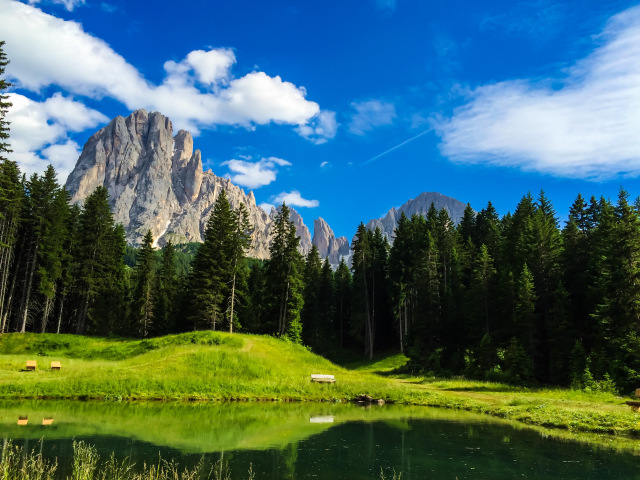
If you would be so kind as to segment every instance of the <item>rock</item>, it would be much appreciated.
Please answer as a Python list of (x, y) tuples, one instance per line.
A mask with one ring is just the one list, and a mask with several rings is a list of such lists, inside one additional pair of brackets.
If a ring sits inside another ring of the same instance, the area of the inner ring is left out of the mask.
[[(193, 138), (189, 132), (181, 130), (173, 137), (171, 120), (156, 112), (147, 113), (143, 108), (126, 117), (116, 117), (108, 125), (92, 135), (85, 145), (74, 169), (69, 176), (66, 185), (73, 202), (81, 202), (101, 184), (108, 189), (115, 221), (124, 225), (128, 243), (138, 246), (149, 229), (160, 247), (170, 240), (174, 243), (202, 242), (206, 222), (220, 191), (225, 190), (232, 208), (237, 208), (241, 202), (246, 206), (254, 229), (250, 256), (262, 259), (268, 258), (272, 217), (257, 206), (253, 193), (245, 194), (244, 190), (210, 171), (203, 172), (201, 152), (193, 149)], [(291, 218), (301, 239), (301, 253), (306, 254), (311, 248), (310, 234), (300, 215), (293, 209)]]
[(377, 405), (384, 405), (385, 403), (384, 399), (375, 399), (369, 395), (365, 394), (361, 394), (356, 397), (353, 401), (356, 403), (368, 405), (376, 404)]
[(415, 214), (426, 216), (432, 202), (437, 210), (445, 208), (448, 212), (453, 222), (457, 225), (462, 218), (466, 206), (467, 205), (455, 199), (436, 192), (423, 192), (417, 197), (408, 201), (398, 208), (391, 208), (384, 217), (377, 219), (372, 219), (365, 225), (368, 230), (374, 230), (377, 226), (392, 244), (393, 240), (393, 232), (403, 211), (408, 218)]
[(312, 242), (318, 249), (321, 258), (328, 258), (330, 263), (335, 266), (339, 263), (342, 257), (346, 257), (349, 253), (349, 240), (345, 237), (340, 237), (336, 238), (333, 231), (323, 218), (314, 219), (314, 233)]

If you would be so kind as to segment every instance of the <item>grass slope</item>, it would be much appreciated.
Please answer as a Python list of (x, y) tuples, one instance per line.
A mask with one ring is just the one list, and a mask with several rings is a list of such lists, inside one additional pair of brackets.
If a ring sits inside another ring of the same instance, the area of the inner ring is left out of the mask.
[[(396, 403), (442, 407), (489, 415), (530, 425), (573, 432), (640, 436), (640, 415), (624, 405), (624, 399), (608, 394), (555, 389), (527, 389), (492, 383), (394, 375), (394, 370), (407, 360), (403, 355), (380, 357), (371, 362), (360, 361), (340, 367), (300, 346), (272, 337), (211, 332), (195, 332), (146, 340), (124, 340), (48, 334), (8, 334), (0, 337), (0, 398), (35, 398), (124, 400), (241, 400), (316, 401), (342, 402), (364, 393)], [(336, 384), (317, 384), (309, 382), (311, 373), (335, 374)], [(26, 360), (38, 359), (38, 369), (34, 372), (25, 371)], [(61, 360), (62, 370), (53, 372), (48, 368), (50, 360)]]

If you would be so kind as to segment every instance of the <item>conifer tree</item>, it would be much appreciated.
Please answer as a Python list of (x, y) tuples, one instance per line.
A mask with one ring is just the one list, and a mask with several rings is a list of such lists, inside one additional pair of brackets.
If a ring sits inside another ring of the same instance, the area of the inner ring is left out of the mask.
[(342, 257), (335, 274), (335, 306), (336, 322), (339, 333), (339, 345), (341, 349), (344, 348), (345, 332), (348, 328), (350, 324), (351, 314), (352, 284), (352, 278), (351, 273), (344, 259)]
[(236, 297), (243, 295), (246, 287), (247, 273), (245, 258), (247, 249), (250, 247), (253, 228), (250, 224), (247, 210), (244, 204), (240, 204), (238, 209), (234, 213), (234, 229), (231, 241), (231, 250), (233, 261), (231, 268), (231, 283), (229, 323), (229, 330), (232, 334), (235, 320), (234, 308), (236, 301)]
[(79, 297), (79, 310), (76, 322), (76, 333), (82, 334), (88, 331), (95, 334), (111, 334), (122, 330), (121, 322), (125, 319), (124, 302), (125, 286), (124, 253), (126, 244), (123, 226), (115, 225), (109, 203), (107, 188), (100, 186), (85, 199), (79, 221), (78, 270), (77, 293)]
[(360, 223), (353, 241), (352, 246), (353, 296), (352, 313), (356, 335), (362, 339), (364, 343), (364, 353), (372, 360), (373, 355), (375, 332), (375, 326), (372, 308), (371, 288), (372, 264), (372, 244), (371, 234), (367, 230), (363, 223)]
[(155, 309), (153, 292), (153, 288), (155, 281), (155, 266), (156, 260), (153, 246), (154, 240), (150, 229), (145, 235), (140, 249), (137, 255), (133, 278), (133, 299), (131, 309), (132, 324), (133, 330), (137, 335), (144, 338), (149, 336), (153, 328), (155, 317)]
[(278, 335), (287, 337), (298, 344), (302, 341), (302, 327), (300, 315), (303, 304), (302, 258), (298, 250), (300, 239), (296, 233), (295, 226), (290, 219), (290, 209), (284, 202), (280, 207), (274, 220), (272, 234), (273, 241), (270, 246), (270, 258), (266, 266), (265, 280), (268, 311), (267, 315), (273, 320), (277, 320), (275, 331)]
[(12, 153), (8, 142), (9, 138), (9, 122), (5, 121), (5, 116), (12, 103), (8, 101), (8, 96), (3, 92), (13, 85), (3, 78), (6, 66), (8, 65), (9, 61), (4, 51), (5, 42), (0, 40), (0, 163), (8, 160), (5, 156), (6, 153)]
[(159, 271), (157, 272), (154, 293), (154, 303), (155, 309), (153, 331), (154, 335), (165, 335), (173, 331), (172, 319), (174, 308), (174, 302), (179, 286), (176, 269), (176, 257), (175, 248), (170, 240), (162, 250), (162, 256)]
[(203, 244), (199, 247), (193, 262), (193, 266), (189, 278), (188, 296), (190, 304), (190, 317), (195, 328), (216, 330), (217, 324), (222, 322), (225, 310), (225, 299), (229, 296), (234, 254), (234, 247), (233, 240), (236, 227), (233, 212), (227, 198), (224, 190), (222, 190), (215, 203), (205, 229)]
[(12, 294), (11, 290), (12, 278), (11, 274), (16, 258), (16, 244), (18, 240), (18, 231), (20, 224), (20, 217), (22, 209), (22, 204), (25, 194), (23, 185), (20, 179), (20, 173), (17, 163), (6, 159), (0, 161), (0, 333), (4, 333), (8, 328), (8, 319), (10, 307), (12, 303)]
[(321, 325), (321, 309), (319, 296), (320, 278), (322, 269), (322, 265), (317, 246), (313, 245), (306, 257), (303, 276), (304, 286), (304, 304), (301, 315), (303, 326), (303, 339), (305, 344), (310, 346), (315, 349), (320, 341)]

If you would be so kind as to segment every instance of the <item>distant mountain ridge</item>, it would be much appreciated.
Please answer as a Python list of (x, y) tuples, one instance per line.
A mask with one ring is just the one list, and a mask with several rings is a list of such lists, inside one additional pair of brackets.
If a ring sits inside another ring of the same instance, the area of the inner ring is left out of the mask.
[[(151, 230), (157, 246), (161, 246), (170, 241), (174, 243), (201, 242), (208, 217), (219, 194), (224, 189), (233, 209), (241, 203), (246, 206), (254, 229), (250, 257), (268, 259), (271, 239), (270, 231), (277, 209), (267, 213), (257, 206), (253, 192), (247, 193), (228, 179), (217, 176), (210, 170), (203, 171), (200, 150), (193, 150), (193, 138), (189, 132), (181, 130), (174, 136), (171, 120), (157, 112), (150, 112), (140, 109), (125, 117), (118, 116), (90, 137), (66, 183), (66, 187), (74, 202), (81, 202), (99, 186), (107, 187), (115, 222), (124, 225), (127, 242), (138, 246), (147, 231)], [(303, 255), (311, 250), (312, 244), (317, 247), (321, 257), (327, 258), (334, 267), (343, 258), (350, 257), (350, 245), (347, 237), (337, 237), (323, 218), (314, 219), (313, 239), (300, 214), (291, 208), (291, 218), (301, 239), (300, 250)], [(437, 209), (446, 208), (456, 224), (460, 219), (466, 205), (460, 201), (429, 191), (409, 201), (397, 209), (393, 207), (383, 218), (371, 220), (365, 225), (373, 230), (378, 225), (391, 241), (401, 212), (409, 216), (416, 214), (425, 215), (433, 201)]]
[(436, 192), (423, 192), (417, 197), (408, 201), (398, 208), (392, 207), (384, 217), (370, 220), (365, 226), (372, 230), (378, 226), (391, 243), (393, 240), (393, 232), (397, 225), (402, 212), (409, 218), (414, 214), (425, 216), (427, 213), (432, 203), (437, 210), (444, 208), (449, 214), (453, 222), (457, 225), (462, 218), (466, 204), (451, 197), (446, 196)]

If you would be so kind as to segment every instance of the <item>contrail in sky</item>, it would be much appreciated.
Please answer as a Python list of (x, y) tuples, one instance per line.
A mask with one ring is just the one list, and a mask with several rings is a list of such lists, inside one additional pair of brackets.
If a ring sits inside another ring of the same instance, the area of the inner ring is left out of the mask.
[(366, 165), (387, 154), (397, 149), (418, 138), (433, 130), (433, 128), (430, 128), (417, 135), (397, 145), (366, 161), (361, 164)]

